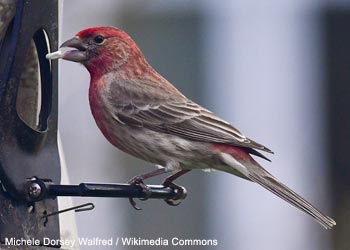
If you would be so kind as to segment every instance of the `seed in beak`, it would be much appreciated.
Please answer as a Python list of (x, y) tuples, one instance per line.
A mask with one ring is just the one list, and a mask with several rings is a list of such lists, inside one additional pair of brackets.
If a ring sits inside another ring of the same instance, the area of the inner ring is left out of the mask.
[(61, 51), (55, 51), (57, 52), (50, 53), (46, 55), (46, 59), (50, 60), (54, 60), (62, 58), (62, 54), (63, 55)]

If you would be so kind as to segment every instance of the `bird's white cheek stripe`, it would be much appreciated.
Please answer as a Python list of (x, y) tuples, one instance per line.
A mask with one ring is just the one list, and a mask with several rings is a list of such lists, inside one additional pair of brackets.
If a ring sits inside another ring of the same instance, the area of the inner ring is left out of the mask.
[(239, 162), (232, 156), (230, 154), (224, 153), (220, 153), (222, 160), (228, 165), (232, 167), (238, 171), (239, 172), (244, 174), (245, 175), (249, 174), (249, 172), (246, 167)]

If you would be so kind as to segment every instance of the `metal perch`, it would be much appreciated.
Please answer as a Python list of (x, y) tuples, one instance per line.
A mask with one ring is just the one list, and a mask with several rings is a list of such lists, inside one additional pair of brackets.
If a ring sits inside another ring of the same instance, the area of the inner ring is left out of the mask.
[(51, 183), (51, 182), (39, 179), (36, 179), (29, 181), (27, 189), (28, 193), (28, 199), (31, 201), (37, 201), (48, 198), (53, 198), (59, 196), (72, 196), (95, 197), (129, 198), (140, 198), (162, 199), (181, 200), (185, 199), (187, 192), (182, 190), (175, 189), (161, 185), (147, 185), (150, 189), (150, 193), (146, 193), (141, 187), (135, 185), (123, 184), (108, 184), (86, 183), (82, 183), (78, 185), (56, 185)]

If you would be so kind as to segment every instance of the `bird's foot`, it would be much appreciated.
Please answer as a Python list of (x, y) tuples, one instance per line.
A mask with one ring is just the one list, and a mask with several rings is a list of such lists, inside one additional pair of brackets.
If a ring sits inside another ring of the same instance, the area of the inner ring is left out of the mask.
[(164, 187), (169, 187), (174, 190), (174, 191), (177, 195), (177, 197), (172, 199), (166, 199), (164, 200), (168, 205), (173, 206), (177, 206), (186, 198), (187, 194), (187, 192), (185, 188), (174, 183), (173, 182), (173, 178), (170, 178), (170, 177), (164, 180), (163, 184)]
[[(151, 193), (151, 191), (149, 187), (143, 182), (144, 178), (141, 176), (136, 176), (134, 177), (128, 181), (128, 184), (140, 187), (142, 188), (142, 191), (147, 195), (143, 198), (140, 198), (140, 200), (146, 200), (150, 197)], [(132, 207), (136, 210), (141, 210), (141, 208), (136, 205), (136, 203), (133, 198), (129, 198), (129, 201)]]

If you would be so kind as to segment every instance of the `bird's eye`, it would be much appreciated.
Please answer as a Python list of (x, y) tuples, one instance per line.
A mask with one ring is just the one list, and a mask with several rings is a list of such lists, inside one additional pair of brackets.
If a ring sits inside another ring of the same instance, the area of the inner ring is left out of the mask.
[(104, 42), (103, 41), (106, 39), (102, 36), (100, 35), (96, 35), (98, 36), (94, 37), (94, 41), (96, 44), (100, 44)]

